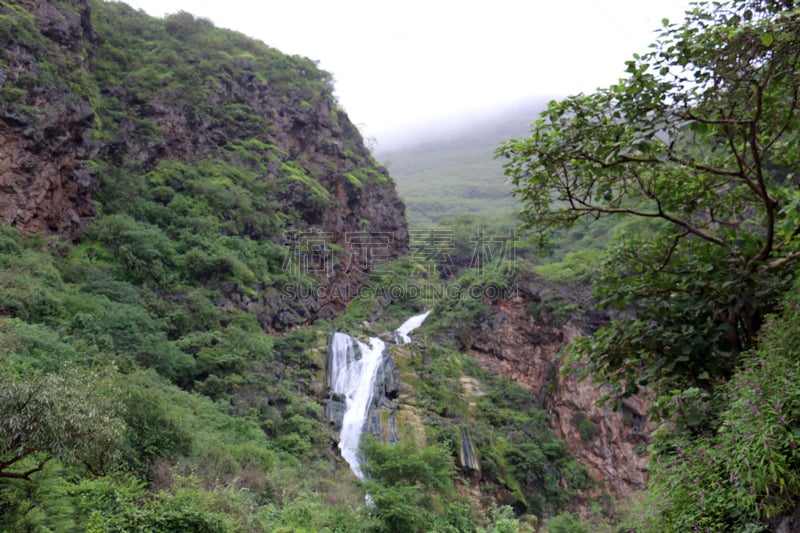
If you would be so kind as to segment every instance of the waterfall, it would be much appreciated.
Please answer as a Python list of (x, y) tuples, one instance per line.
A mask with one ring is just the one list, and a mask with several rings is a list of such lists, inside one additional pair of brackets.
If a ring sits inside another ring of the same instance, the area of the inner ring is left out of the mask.
[(339, 448), (343, 457), (348, 463), (353, 471), (361, 480), (364, 476), (360, 468), (359, 447), (360, 439), (373, 397), (375, 373), (382, 361), (385, 344), (381, 339), (371, 338), (369, 346), (343, 333), (335, 333), (331, 342), (331, 392), (341, 394), (345, 401), (345, 409), (340, 436)]
[[(331, 398), (338, 396), (344, 405), (339, 444), (342, 456), (346, 460), (357, 477), (363, 479), (364, 475), (360, 468), (359, 446), (361, 437), (374, 400), (378, 370), (384, 364), (385, 342), (378, 338), (371, 338), (368, 345), (346, 334), (338, 332), (331, 337), (329, 351), (329, 373)], [(391, 334), (398, 344), (405, 344), (411, 342), (408, 333), (420, 326), (430, 312), (410, 318)]]
[(397, 344), (407, 344), (411, 342), (411, 338), (408, 335), (410, 332), (422, 325), (422, 324), (431, 311), (427, 312), (410, 318), (394, 331), (394, 339)]

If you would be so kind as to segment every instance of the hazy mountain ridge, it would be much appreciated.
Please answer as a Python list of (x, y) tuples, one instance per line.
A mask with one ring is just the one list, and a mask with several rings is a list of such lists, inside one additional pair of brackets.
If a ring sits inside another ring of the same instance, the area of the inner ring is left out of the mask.
[[(542, 99), (522, 103), (475, 118), (462, 117), (449, 123), (436, 124), (415, 133), (409, 132), (399, 140), (389, 142), (385, 150), (379, 145), (375, 152), (377, 158), (385, 164), (396, 181), (399, 194), (406, 204), (410, 224), (414, 228), (430, 227), (443, 218), (467, 214), (482, 216), (489, 216), (516, 211), (516, 202), (510, 195), (511, 188), (505, 179), (502, 160), (494, 159), (495, 151), (501, 143), (509, 139), (524, 136), (540, 111), (546, 107), (548, 100)], [(392, 149), (392, 142), (398, 146)]]

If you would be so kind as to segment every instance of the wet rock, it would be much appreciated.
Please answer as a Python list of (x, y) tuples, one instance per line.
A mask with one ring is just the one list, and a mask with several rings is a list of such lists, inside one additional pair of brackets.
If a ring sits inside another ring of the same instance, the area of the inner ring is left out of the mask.
[(374, 397), (384, 399), (388, 401), (396, 399), (400, 391), (400, 384), (398, 375), (395, 369), (393, 360), (387, 350), (384, 356), (383, 364), (378, 368), (376, 376)]
[(475, 448), (466, 428), (461, 428), (461, 434), (460, 445), (458, 453), (458, 465), (462, 468), (473, 472), (480, 475), (481, 469)]
[(341, 431), (345, 409), (345, 405), (343, 398), (331, 396), (325, 403), (324, 414), (330, 425), (337, 435)]

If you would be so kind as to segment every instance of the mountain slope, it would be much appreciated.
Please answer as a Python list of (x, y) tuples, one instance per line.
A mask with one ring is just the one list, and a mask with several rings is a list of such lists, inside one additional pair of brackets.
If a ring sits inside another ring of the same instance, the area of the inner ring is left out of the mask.
[(397, 189), (407, 206), (409, 221), (413, 228), (429, 227), (438, 223), (441, 219), (461, 215), (493, 216), (516, 211), (516, 202), (510, 195), (511, 186), (505, 182), (501, 160), (494, 159), (494, 152), (501, 143), (509, 139), (524, 136), (540, 111), (546, 106), (546, 99), (521, 103), (482, 118), (462, 119), (454, 123), (434, 126), (430, 132), (421, 131), (418, 135), (419, 140), (383, 150), (378, 147), (376, 156), (387, 165), (397, 183)]
[[(24, 230), (76, 236), (83, 225), (95, 219), (97, 206), (106, 215), (123, 215), (156, 225), (181, 252), (193, 249), (210, 256), (237, 252), (217, 237), (219, 233), (284, 248), (284, 233), (320, 228), (327, 243), (341, 250), (320, 282), (327, 286), (355, 287), (365, 278), (369, 264), (357, 269), (347, 267), (374, 238), (388, 239), (381, 260), (399, 257), (408, 247), (403, 204), (397, 199), (389, 174), (370, 157), (358, 132), (333, 100), (331, 76), (303, 57), (290, 57), (234, 32), (217, 28), (184, 12), (158, 21), (119, 3), (33, 1), (1, 6), (4, 37), (0, 121), (5, 156), (0, 162), (0, 215), (5, 222)], [(176, 217), (206, 218), (204, 231), (212, 242), (187, 242), (175, 233)], [(289, 323), (306, 321), (326, 309), (307, 309)], [(257, 283), (273, 284), (263, 279), (250, 281), (248, 289), (263, 294)], [(349, 296), (342, 290), (342, 300), (321, 305), (339, 309)], [(270, 312), (278, 315), (285, 306), (278, 302)], [(108, 240), (109, 254), (116, 246)]]
[[(289, 56), (182, 12), (160, 21), (119, 3), (78, 0), (0, 2), (0, 143), (0, 397), (0, 531), (373, 531), (478, 530), (495, 522), (513, 530), (530, 530), (511, 513), (549, 515), (578, 504), (592, 480), (550, 428), (548, 416), (532, 392), (475, 367), (457, 339), (490, 322), (495, 310), (479, 297), (444, 301), (417, 345), (393, 348), (400, 376), (390, 395), (398, 395), (397, 431), (404, 444), (393, 449), (373, 442), (365, 451), (385, 474), (382, 501), (405, 516), (376, 515), (336, 448), (336, 433), (321, 406), (327, 395), (324, 377), (327, 339), (332, 331), (383, 334), (437, 299), (422, 295), (422, 288), (445, 294), (430, 262), (404, 255), (410, 246), (402, 205), (386, 172), (367, 152), (357, 131), (331, 98), (331, 78), (307, 59)], [(421, 487), (413, 476), (391, 479), (396, 464), (424, 472), (433, 459), (434, 483)], [(497, 279), (474, 272), (461, 280), (466, 292), (494, 290)]]
[[(294, 525), (319, 529), (362, 521), (363, 496), (345, 467), (340, 470), (312, 383), (323, 365), (324, 319), (338, 313), (366, 280), (374, 266), (402, 256), (408, 248), (404, 209), (384, 168), (374, 163), (357, 131), (331, 98), (331, 77), (305, 58), (289, 57), (258, 42), (182, 13), (159, 21), (119, 3), (80, 0), (0, 2), (0, 371), (0, 428), (0, 530), (54, 530), (270, 531)], [(320, 329), (297, 328), (316, 320)]]

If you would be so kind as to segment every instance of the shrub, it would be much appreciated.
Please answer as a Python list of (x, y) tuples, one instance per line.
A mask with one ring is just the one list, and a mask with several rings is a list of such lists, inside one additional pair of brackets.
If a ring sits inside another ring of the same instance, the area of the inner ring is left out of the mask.
[(674, 530), (759, 531), (763, 520), (793, 510), (800, 495), (800, 445), (798, 440), (800, 393), (797, 384), (800, 379), (800, 300), (796, 292), (787, 299), (781, 316), (772, 318), (764, 327), (760, 347), (742, 356), (738, 369), (729, 382), (718, 391), (714, 401), (721, 405), (717, 432), (692, 435), (690, 427), (667, 427), (654, 434), (651, 461), (650, 497), (647, 501), (642, 530), (657, 531)]
[(99, 220), (89, 231), (92, 236), (109, 247), (115, 261), (121, 268), (122, 276), (135, 283), (165, 283), (171, 275), (175, 262), (175, 254), (174, 245), (158, 227), (147, 223), (135, 220), (127, 215), (109, 215)]
[(439, 497), (452, 495), (453, 491), (451, 476), (453, 460), (446, 450), (434, 445), (419, 451), (412, 441), (401, 441), (395, 444), (386, 445), (379, 443), (372, 435), (362, 437), (361, 450), (365, 458), (362, 469), (367, 476), (362, 485), (373, 502), (375, 515), (379, 521), (378, 531), (393, 532), (397, 531), (420, 532), (429, 530), (434, 522)]
[(166, 398), (155, 390), (130, 386), (124, 396), (125, 411), (123, 417), (127, 425), (125, 460), (132, 470), (142, 476), (150, 476), (150, 466), (160, 459), (172, 459), (178, 456), (188, 455), (191, 450), (192, 440), (190, 434), (178, 424)]
[(569, 513), (562, 513), (550, 519), (544, 524), (543, 529), (545, 533), (591, 533), (591, 529), (589, 525), (583, 522), (580, 518), (573, 514)]
[(572, 418), (572, 424), (578, 429), (582, 442), (588, 442), (595, 438), (599, 432), (599, 429), (595, 423), (582, 412), (576, 412)]

